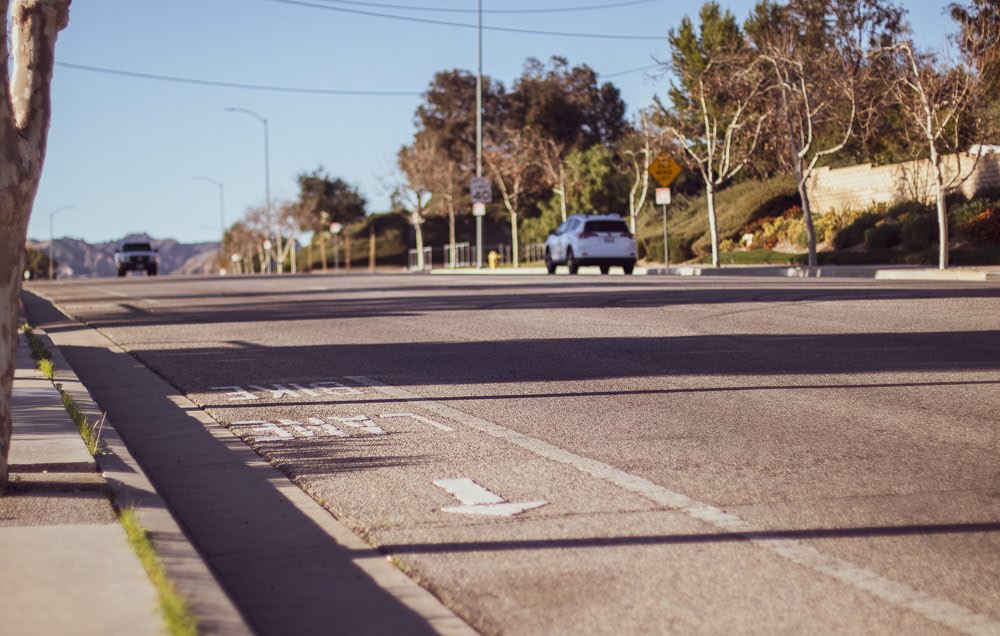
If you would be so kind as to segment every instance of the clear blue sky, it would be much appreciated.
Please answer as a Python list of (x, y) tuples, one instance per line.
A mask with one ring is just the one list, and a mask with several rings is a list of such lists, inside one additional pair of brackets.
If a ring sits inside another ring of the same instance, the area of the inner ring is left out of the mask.
[[(345, 96), (284, 93), (179, 84), (96, 73), (62, 66), (55, 68), (54, 109), (47, 160), (28, 235), (39, 240), (48, 239), (50, 211), (72, 203), (76, 208), (56, 215), (55, 234), (97, 242), (138, 231), (184, 241), (217, 241), (220, 234), (217, 188), (191, 178), (201, 174), (225, 183), (227, 225), (264, 200), (263, 127), (248, 116), (223, 112), (227, 105), (251, 109), (270, 119), (272, 197), (295, 198), (295, 174), (321, 166), (359, 187), (374, 212), (388, 208), (386, 185), (397, 149), (412, 138), (414, 111), (435, 71), (453, 68), (476, 69), (475, 29), (399, 21), (259, 0), (86, 0), (73, 3), (69, 27), (59, 37), (56, 62), (170, 76), (247, 84), (368, 91), (403, 91), (407, 96)], [(484, 25), (555, 31), (652, 36), (657, 40), (606, 40), (491, 32), (484, 33), (484, 72), (510, 85), (527, 57), (566, 56), (572, 64), (586, 63), (619, 87), (631, 112), (647, 104), (667, 83), (645, 71), (617, 74), (648, 65), (667, 54), (665, 33), (685, 15), (697, 12), (701, 0), (655, 0), (631, 6), (583, 12), (484, 15)], [(943, 16), (943, 0), (906, 2), (918, 41), (939, 47), (952, 26)], [(484, 10), (558, 8), (612, 3), (616, 0), (484, 0)], [(339, 7), (474, 24), (475, 13), (436, 13), (329, 3)], [(374, 3), (475, 10), (475, 0), (369, 0)], [(754, 0), (722, 1), (743, 19)]]

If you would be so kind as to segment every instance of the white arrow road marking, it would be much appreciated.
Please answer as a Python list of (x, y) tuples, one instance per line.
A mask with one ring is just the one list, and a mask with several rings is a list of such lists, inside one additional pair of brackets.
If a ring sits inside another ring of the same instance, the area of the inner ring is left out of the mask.
[(422, 408), (529, 451), (537, 455), (575, 468), (581, 472), (638, 494), (667, 508), (675, 509), (724, 531), (744, 534), (754, 544), (795, 563), (821, 573), (893, 604), (913, 611), (931, 620), (968, 634), (1000, 634), (1000, 621), (987, 614), (982, 614), (883, 576), (874, 571), (820, 551), (805, 541), (793, 539), (771, 540), (759, 537), (767, 530), (723, 510), (602, 462), (572, 453), (547, 442), (436, 402), (430, 401), (419, 395), (363, 376), (353, 376), (346, 379), (376, 389), (384, 395), (420, 403)]
[(547, 501), (541, 501), (517, 503), (508, 503), (504, 499), (468, 478), (435, 480), (433, 483), (457, 498), (464, 505), (441, 508), (444, 512), (493, 516), (513, 516), (525, 511), (547, 505)]
[(451, 427), (434, 421), (426, 417), (412, 413), (396, 413), (392, 414), (383, 414), (378, 417), (383, 418), (393, 418), (408, 417), (435, 427), (446, 432), (453, 432), (456, 430)]

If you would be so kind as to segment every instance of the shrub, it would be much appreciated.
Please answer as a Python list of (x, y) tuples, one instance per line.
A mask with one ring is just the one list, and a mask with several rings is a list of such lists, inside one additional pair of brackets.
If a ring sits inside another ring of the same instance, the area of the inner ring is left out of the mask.
[(895, 219), (905, 219), (912, 215), (926, 215), (934, 213), (935, 207), (927, 203), (912, 201), (902, 201), (894, 203), (886, 209), (886, 215)]
[(903, 220), (901, 228), (901, 241), (904, 248), (908, 251), (916, 252), (927, 249), (938, 241), (938, 226), (936, 218), (932, 212), (924, 213), (911, 213)]
[(836, 233), (833, 240), (833, 244), (836, 249), (845, 249), (860, 244), (865, 238), (867, 231), (875, 227), (881, 217), (877, 212), (865, 212), (860, 214), (851, 222)]
[(865, 247), (869, 250), (883, 249), (895, 247), (901, 242), (901, 224), (889, 221), (880, 223), (869, 229), (865, 232), (864, 237)]
[(729, 239), (725, 239), (720, 242), (719, 247), (720, 252), (731, 252), (737, 250), (738, 246), (733, 240)]
[(963, 233), (974, 241), (983, 243), (994, 244), (1000, 244), (1000, 208), (995, 209), (987, 209), (965, 223), (961, 228)]

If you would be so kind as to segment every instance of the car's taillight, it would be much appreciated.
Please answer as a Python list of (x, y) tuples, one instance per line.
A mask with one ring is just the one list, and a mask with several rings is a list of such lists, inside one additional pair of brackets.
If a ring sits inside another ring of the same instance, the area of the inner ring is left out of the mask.
[(579, 234), (578, 237), (580, 239), (596, 238), (597, 237), (596, 233), (586, 231)]

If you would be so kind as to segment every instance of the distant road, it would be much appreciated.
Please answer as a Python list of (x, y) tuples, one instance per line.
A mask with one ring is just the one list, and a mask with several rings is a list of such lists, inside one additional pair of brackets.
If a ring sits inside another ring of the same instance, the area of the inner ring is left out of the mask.
[(29, 286), (120, 344), (287, 474), (478, 630), (487, 633), (839, 632), (1000, 633), (1000, 285), (817, 280), (516, 277), (299, 276), (282, 278), (138, 279), (55, 282)]

